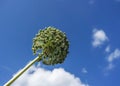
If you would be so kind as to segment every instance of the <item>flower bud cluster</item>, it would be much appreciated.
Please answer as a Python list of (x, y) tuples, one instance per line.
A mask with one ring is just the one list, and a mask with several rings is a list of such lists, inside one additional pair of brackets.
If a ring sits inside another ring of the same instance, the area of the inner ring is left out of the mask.
[(48, 27), (44, 29), (39, 31), (37, 35), (36, 33), (36, 36), (33, 40), (33, 44), (32, 49), (34, 54), (36, 54), (41, 55), (42, 53), (42, 62), (47, 65), (52, 65), (60, 63), (64, 63), (63, 62), (65, 59), (68, 53), (69, 45), (68, 39), (67, 38), (65, 34), (66, 33), (64, 33), (61, 31), (53, 27)]

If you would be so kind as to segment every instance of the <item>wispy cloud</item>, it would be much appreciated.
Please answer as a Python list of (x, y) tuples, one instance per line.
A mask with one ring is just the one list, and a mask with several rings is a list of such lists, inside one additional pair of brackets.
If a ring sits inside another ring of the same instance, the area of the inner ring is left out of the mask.
[[(105, 66), (105, 71), (107, 71), (107, 72), (113, 69), (114, 67), (115, 69), (116, 64), (115, 66), (115, 61), (118, 61), (116, 60), (120, 58), (120, 49), (116, 48), (112, 53), (111, 50), (111, 46), (108, 44), (106, 48), (105, 47), (105, 52), (107, 55), (107, 60), (106, 58), (107, 64), (106, 68)], [(92, 43), (93, 47), (98, 47), (102, 45), (106, 42), (108, 41), (108, 43), (109, 43), (109, 39), (104, 31), (101, 29), (97, 30), (99, 29), (93, 29), (93, 39)]]
[(26, 72), (17, 80), (13, 83), (14, 84), (10, 86), (90, 86), (87, 84), (85, 84), (81, 82), (80, 78), (76, 77), (72, 74), (66, 71), (62, 68), (55, 68), (54, 70), (50, 71), (51, 70), (46, 70), (43, 68), (33, 65), (30, 69)]
[(118, 49), (116, 49), (108, 55), (107, 59), (108, 65), (105, 70), (110, 71), (108, 70), (112, 70), (115, 66), (114, 61), (115, 61), (120, 58), (120, 50)]
[(119, 57), (120, 59), (120, 50), (119, 49), (115, 49), (114, 52), (113, 52), (109, 55), (107, 60), (108, 60), (109, 63), (112, 63), (113, 61), (118, 59)]
[(107, 72), (109, 70), (112, 70), (115, 66), (115, 65), (111, 63), (110, 62), (106, 68)]
[(6, 66), (2, 66), (4, 65), (0, 66), (0, 69), (4, 70), (11, 73), (13, 72), (12, 69)]
[(92, 43), (93, 47), (98, 47), (102, 45), (103, 43), (104, 45), (104, 42), (108, 41), (108, 37), (107, 37), (105, 32), (101, 29), (102, 30), (94, 29), (93, 32), (93, 39)]
[(115, 0), (116, 2), (120, 2), (120, 0)]
[(81, 72), (85, 74), (87, 74), (89, 72), (85, 69), (87, 68), (82, 68), (82, 71)]
[(110, 51), (110, 46), (108, 45), (105, 50), (106, 53), (109, 53)]
[(93, 5), (95, 2), (95, 0), (89, 0), (88, 4), (89, 3), (91, 5)]

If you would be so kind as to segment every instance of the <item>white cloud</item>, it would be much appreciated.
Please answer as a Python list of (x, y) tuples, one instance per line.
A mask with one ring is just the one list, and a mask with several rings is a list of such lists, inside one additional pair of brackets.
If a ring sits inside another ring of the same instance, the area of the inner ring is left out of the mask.
[(115, 67), (116, 66), (112, 63), (110, 63), (106, 66), (108, 67), (104, 67), (106, 68), (103, 70), (105, 76), (108, 76), (111, 70), (113, 70)]
[(109, 55), (107, 60), (109, 61), (107, 62), (112, 62), (117, 59), (120, 58), (120, 50), (118, 49), (114, 49), (116, 50)]
[(105, 50), (105, 52), (109, 53), (110, 51), (110, 46), (107, 46)]
[(72, 74), (68, 72), (67, 72), (62, 68), (57, 68), (51, 71), (50, 70), (46, 70), (37, 66), (33, 65), (32, 67), (14, 82), (13, 85), (10, 86), (88, 86), (88, 85), (81, 82), (80, 78), (76, 77)]
[(105, 32), (102, 30), (94, 29), (93, 32), (93, 39), (92, 43), (93, 47), (97, 47), (103, 44), (104, 44), (104, 42), (108, 41), (108, 37), (107, 37)]
[(87, 73), (89, 72), (85, 69), (87, 68), (82, 68), (82, 73), (86, 74)]
[(115, 49), (114, 52), (113, 52), (109, 54), (107, 59), (108, 63), (108, 66), (106, 68), (107, 72), (109, 70), (112, 70), (115, 66), (115, 64), (113, 62), (118, 59), (120, 58), (120, 50), (119, 49)]

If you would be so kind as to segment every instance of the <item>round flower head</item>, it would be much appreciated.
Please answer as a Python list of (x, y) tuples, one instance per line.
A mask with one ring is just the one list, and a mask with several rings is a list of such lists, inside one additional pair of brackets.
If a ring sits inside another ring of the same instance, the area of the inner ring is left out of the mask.
[(64, 63), (63, 62), (65, 59), (68, 53), (69, 43), (65, 34), (66, 33), (64, 33), (57, 29), (53, 27), (48, 27), (44, 29), (39, 31), (35, 38), (33, 40), (33, 44), (32, 49), (34, 54), (38, 54), (40, 57), (43, 63), (47, 65), (52, 65), (60, 63)]

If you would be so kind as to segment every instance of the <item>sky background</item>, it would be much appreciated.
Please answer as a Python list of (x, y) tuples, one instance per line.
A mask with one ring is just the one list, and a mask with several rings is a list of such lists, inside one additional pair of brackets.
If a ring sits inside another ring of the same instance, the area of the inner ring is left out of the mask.
[[(67, 36), (70, 43), (69, 53), (66, 59), (63, 64), (59, 64), (54, 66), (47, 66), (40, 63), (32, 66), (22, 77), (13, 84), (13, 86), (71, 86), (120, 86), (120, 37), (120, 0), (0, 0), (0, 86), (2, 86), (19, 70), (25, 66), (28, 62), (36, 57), (35, 55), (34, 57), (31, 49), (32, 45), (32, 40), (35, 36), (35, 35), (39, 30), (49, 26), (53, 26), (65, 32)], [(30, 73), (31, 70), (34, 73)]]

